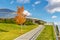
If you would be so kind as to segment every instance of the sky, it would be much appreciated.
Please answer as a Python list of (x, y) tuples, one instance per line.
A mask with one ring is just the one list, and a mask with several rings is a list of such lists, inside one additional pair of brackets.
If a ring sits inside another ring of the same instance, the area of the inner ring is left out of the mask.
[(11, 9), (16, 11), (17, 10), (17, 6), (21, 6), (19, 7), (24, 6), (24, 9), (28, 11), (31, 15), (31, 17), (36, 18), (49, 22), (55, 22), (55, 24), (60, 24), (60, 0), (0, 0), (0, 8), (4, 8)]

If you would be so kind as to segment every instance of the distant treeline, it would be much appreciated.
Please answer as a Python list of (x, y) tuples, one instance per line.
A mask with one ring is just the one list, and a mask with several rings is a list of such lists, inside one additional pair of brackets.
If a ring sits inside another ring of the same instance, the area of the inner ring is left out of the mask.
[(3, 19), (5, 18), (0, 18), (0, 23), (15, 23), (15, 20), (13, 18), (9, 19), (10, 18)]
[[(44, 24), (45, 22), (46, 21), (39, 20), (35, 20), (35, 24), (33, 21), (33, 19), (26, 19), (26, 22), (24, 24), (28, 25), (37, 24)], [(9, 20), (9, 18), (5, 18), (4, 20), (4, 18), (0, 18), (0, 23), (11, 23), (16, 24), (15, 19), (14, 18), (10, 18)]]

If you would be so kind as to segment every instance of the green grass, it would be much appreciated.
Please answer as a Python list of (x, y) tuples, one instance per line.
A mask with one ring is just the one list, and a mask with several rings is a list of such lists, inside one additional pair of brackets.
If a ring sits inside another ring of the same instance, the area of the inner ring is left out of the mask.
[(0, 40), (12, 40), (21, 35), (37, 27), (39, 25), (29, 25), (27, 26), (28, 25), (22, 26), (22, 30), (20, 30), (21, 28), (21, 26), (16, 24), (12, 24), (0, 23)]
[(53, 26), (49, 25), (45, 25), (45, 28), (37, 38), (36, 40), (56, 40), (56, 38), (54, 32)]

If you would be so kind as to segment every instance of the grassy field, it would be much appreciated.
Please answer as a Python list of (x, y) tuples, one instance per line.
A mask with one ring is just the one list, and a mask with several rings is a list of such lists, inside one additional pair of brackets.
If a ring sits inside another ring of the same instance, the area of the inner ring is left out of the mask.
[(20, 30), (21, 28), (21, 26), (16, 24), (12, 24), (0, 23), (0, 40), (12, 40), (21, 35), (37, 27), (39, 25), (31, 25), (25, 26), (27, 25), (23, 26), (22, 25), (22, 30)]
[(50, 26), (46, 25), (45, 28), (37, 38), (36, 40), (56, 40), (54, 32), (53, 26)]

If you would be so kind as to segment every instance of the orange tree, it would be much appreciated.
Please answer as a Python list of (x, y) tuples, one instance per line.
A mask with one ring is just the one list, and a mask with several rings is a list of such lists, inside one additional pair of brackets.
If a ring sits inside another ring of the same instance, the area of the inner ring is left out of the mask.
[(23, 24), (26, 20), (26, 15), (23, 14), (24, 9), (23, 5), (22, 7), (18, 7), (17, 14), (17, 16), (15, 18), (17, 24)]

